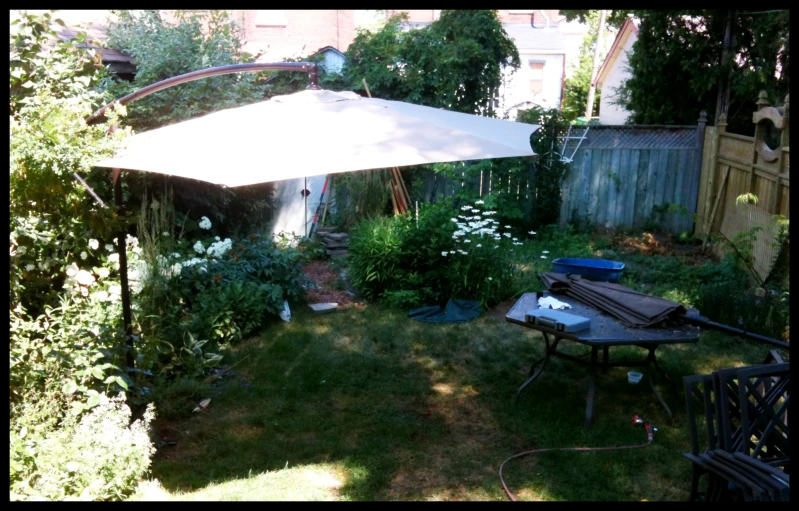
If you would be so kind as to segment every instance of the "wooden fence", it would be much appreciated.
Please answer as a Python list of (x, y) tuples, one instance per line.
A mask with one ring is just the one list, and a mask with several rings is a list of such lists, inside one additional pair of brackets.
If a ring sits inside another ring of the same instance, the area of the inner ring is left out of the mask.
[[(756, 127), (754, 137), (748, 137), (726, 132), (726, 116), (722, 115), (717, 127), (707, 127), (704, 139), (704, 154), (701, 172), (695, 236), (707, 241), (709, 233), (721, 233), (731, 239), (738, 232), (757, 226), (763, 229), (767, 236), (759, 236), (755, 249), (756, 269), (763, 279), (769, 273), (774, 255), (773, 236), (778, 228), (771, 217), (777, 214), (789, 219), (789, 99), (786, 95), (783, 109), (769, 106), (765, 92), (761, 92), (753, 118)], [(766, 145), (764, 138), (768, 121), (781, 131), (780, 147), (772, 150)], [(737, 197), (749, 193), (755, 195), (758, 199), (756, 204), (743, 207), (737, 205)], [(722, 246), (716, 246), (714, 250), (717, 254), (722, 252)]]
[(564, 176), (560, 222), (562, 228), (569, 223), (612, 230), (650, 228), (679, 235), (684, 232), (692, 233), (699, 189), (703, 142), (706, 120), (704, 113), (696, 126), (591, 126), (585, 139), (575, 154), (568, 173)]

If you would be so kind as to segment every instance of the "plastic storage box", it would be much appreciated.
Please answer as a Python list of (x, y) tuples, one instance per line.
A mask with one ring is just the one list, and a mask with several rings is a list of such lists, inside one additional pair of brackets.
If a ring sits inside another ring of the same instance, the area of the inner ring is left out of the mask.
[(557, 331), (568, 332), (572, 332), (584, 330), (590, 327), (590, 318), (587, 318), (547, 308), (540, 308), (527, 311), (525, 318), (526, 322), (550, 328)]
[(578, 275), (589, 280), (605, 282), (616, 282), (621, 276), (625, 267), (624, 263), (602, 259), (574, 258), (559, 258), (552, 261), (554, 272), (563, 274), (570, 273)]

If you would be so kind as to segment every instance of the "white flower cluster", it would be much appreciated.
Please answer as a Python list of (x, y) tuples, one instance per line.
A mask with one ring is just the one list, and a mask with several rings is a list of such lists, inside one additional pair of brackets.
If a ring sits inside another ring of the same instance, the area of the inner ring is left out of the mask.
[(209, 217), (203, 216), (200, 221), (198, 226), (202, 229), (208, 230), (212, 228), (212, 224), (208, 218)]
[(80, 269), (75, 263), (71, 263), (66, 269), (67, 278), (66, 278), (62, 288), (66, 289), (70, 294), (76, 294), (80, 293), (84, 297), (88, 296), (88, 288), (92, 286), (95, 282), (94, 276), (88, 271)]
[(232, 242), (230, 238), (227, 238), (223, 241), (218, 241), (212, 244), (207, 250), (207, 254), (213, 257), (220, 256), (230, 250), (232, 246)]
[[(455, 218), (449, 219), (455, 223), (458, 229), (453, 233), (452, 237), (456, 243), (470, 243), (475, 242), (475, 248), (482, 248), (487, 241), (501, 241), (501, 236), (511, 237), (511, 233), (502, 233), (498, 232), (498, 221), (487, 217), (496, 214), (496, 211), (491, 211), (485, 210), (481, 212), (476, 206), (485, 204), (483, 200), (478, 200), (473, 205), (465, 205), (460, 208), (464, 213)], [(445, 257), (450, 254), (458, 253), (464, 255), (469, 252), (460, 249), (451, 251), (443, 251), (441, 256)], [(493, 248), (500, 248), (499, 243), (494, 243)]]

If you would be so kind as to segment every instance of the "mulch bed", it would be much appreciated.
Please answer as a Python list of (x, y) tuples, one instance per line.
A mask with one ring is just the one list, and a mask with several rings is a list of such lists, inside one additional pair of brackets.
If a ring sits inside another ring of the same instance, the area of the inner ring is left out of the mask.
[(362, 307), (358, 300), (343, 290), (334, 288), (336, 283), (341, 277), (330, 262), (326, 260), (314, 260), (307, 264), (304, 269), (306, 277), (316, 286), (307, 290), (307, 295), (308, 303), (337, 303), (339, 308), (344, 308), (352, 306)]

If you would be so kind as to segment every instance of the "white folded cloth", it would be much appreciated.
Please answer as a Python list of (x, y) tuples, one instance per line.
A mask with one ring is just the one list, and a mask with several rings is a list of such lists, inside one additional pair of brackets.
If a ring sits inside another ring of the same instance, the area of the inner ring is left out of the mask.
[(551, 296), (547, 296), (538, 299), (538, 304), (540, 308), (562, 309), (569, 308), (570, 310), (571, 306), (568, 303), (562, 302)]

